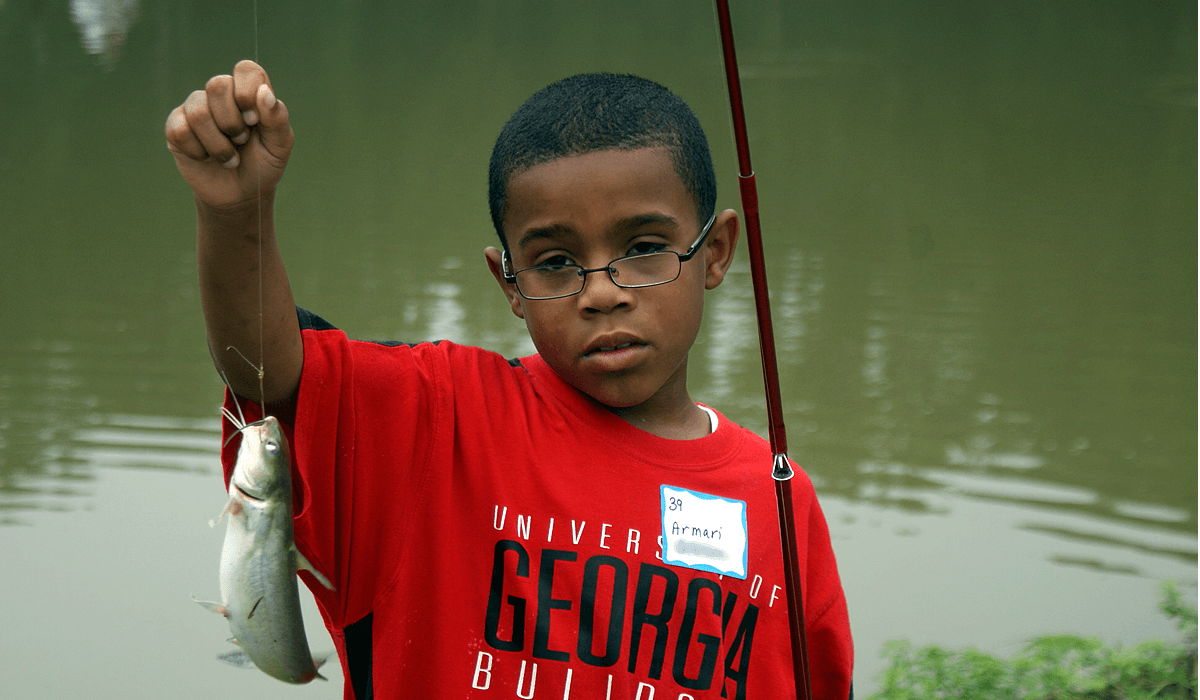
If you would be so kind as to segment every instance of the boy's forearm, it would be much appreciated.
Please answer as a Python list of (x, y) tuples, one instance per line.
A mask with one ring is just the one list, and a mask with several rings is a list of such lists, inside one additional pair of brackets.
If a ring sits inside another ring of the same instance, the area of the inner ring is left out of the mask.
[[(278, 406), (290, 405), (298, 388), (303, 359), (303, 348), (291, 290), (274, 234), (272, 193), (265, 193), (260, 203), (227, 210), (216, 210), (197, 201), (197, 240), (200, 293), (210, 351), (217, 369), (224, 373), (233, 391), (240, 396)], [(263, 371), (260, 389), (259, 365)]]

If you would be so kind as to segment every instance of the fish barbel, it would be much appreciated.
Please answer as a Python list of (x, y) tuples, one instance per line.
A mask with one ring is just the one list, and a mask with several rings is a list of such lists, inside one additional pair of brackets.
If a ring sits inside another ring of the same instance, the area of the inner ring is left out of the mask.
[(292, 496), (288, 444), (277, 419), (270, 416), (246, 426), (224, 408), (225, 415), (243, 434), (229, 486), (229, 502), (212, 525), (229, 515), (219, 570), (221, 603), (195, 601), (203, 606), (226, 617), (233, 634), (232, 640), (258, 668), (275, 678), (290, 683), (305, 683), (321, 677), (317, 670), (323, 661), (310, 655), (302, 619), (296, 573), (300, 569), (308, 570), (327, 588), (333, 590), (332, 584), (305, 559), (295, 547), (292, 517)]

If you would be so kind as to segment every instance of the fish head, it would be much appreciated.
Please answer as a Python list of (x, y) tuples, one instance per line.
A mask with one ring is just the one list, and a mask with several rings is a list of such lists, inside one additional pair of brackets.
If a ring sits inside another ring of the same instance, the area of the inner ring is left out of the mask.
[(241, 430), (242, 438), (231, 482), (231, 491), (234, 486), (251, 500), (266, 501), (285, 493), (290, 494), (290, 459), (287, 441), (279, 422), (275, 417), (270, 416), (250, 424)]

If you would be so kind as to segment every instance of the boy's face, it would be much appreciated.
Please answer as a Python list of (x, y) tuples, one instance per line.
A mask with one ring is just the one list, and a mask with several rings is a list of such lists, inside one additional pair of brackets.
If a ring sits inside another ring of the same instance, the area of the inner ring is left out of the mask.
[[(588, 273), (582, 293), (560, 299), (526, 300), (501, 272), (501, 252), (491, 247), (486, 252), (489, 265), (507, 297), (513, 313), (524, 320), (538, 352), (562, 379), (633, 420), (639, 410), (647, 417), (693, 408), (686, 389), (686, 360), (701, 321), (704, 291), (720, 284), (731, 262), (739, 229), (735, 211), (720, 213), (699, 252), (681, 267), (678, 279), (655, 287), (619, 288), (605, 271)], [(698, 220), (694, 201), (679, 178), (665, 148), (606, 150), (562, 158), (521, 171), (509, 180), (504, 228), (511, 256), (510, 272), (552, 261), (556, 264), (573, 263), (586, 269), (603, 268), (616, 258), (663, 249), (683, 253), (696, 240), (705, 222)]]

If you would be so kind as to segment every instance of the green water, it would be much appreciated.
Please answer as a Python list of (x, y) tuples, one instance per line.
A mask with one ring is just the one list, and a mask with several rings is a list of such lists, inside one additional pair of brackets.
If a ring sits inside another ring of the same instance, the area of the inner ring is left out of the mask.
[[(734, 17), (762, 214), (791, 455), (813, 475), (830, 521), (855, 630), (860, 692), (872, 689), (884, 639), (977, 645), (1003, 655), (1037, 634), (1069, 631), (1129, 643), (1173, 632), (1155, 612), (1157, 581), (1174, 577), (1195, 600), (1197, 517), (1197, 215), (1196, 10), (1193, 3), (785, 3), (734, 2)], [(714, 13), (706, 2), (177, 3), (144, 0), (106, 59), (88, 54), (67, 2), (0, 1), (0, 16), (0, 454), (0, 656), (9, 661), (4, 688), (62, 697), (112, 693), (210, 697), (235, 684), (263, 693), (337, 695), (340, 684), (297, 690), (216, 664), (225, 626), (186, 600), (214, 593), (220, 535), (203, 526), (222, 506), (215, 437), (219, 383), (208, 360), (195, 285), (193, 208), (161, 136), (166, 113), (211, 76), (256, 53), (291, 112), (298, 143), (279, 195), (277, 225), (297, 300), (359, 338), (413, 340), (447, 337), (517, 355), (532, 349), (484, 267), (482, 249), (492, 243), (484, 177), (491, 143), (507, 116), (529, 94), (558, 77), (589, 70), (632, 72), (663, 82), (690, 102), (709, 133), (720, 178), (719, 206), (740, 208)], [(761, 432), (766, 425), (745, 255), (710, 301), (691, 364), (692, 395)]]

